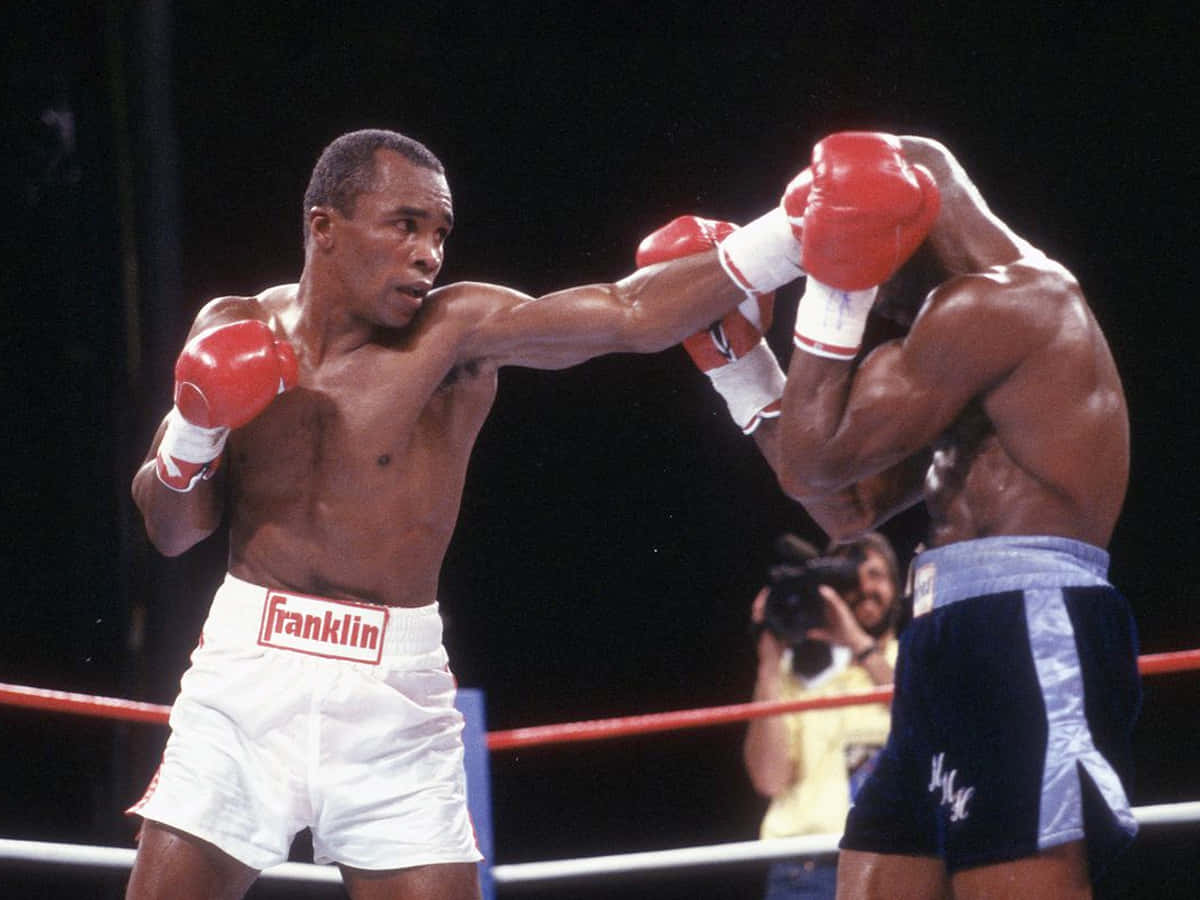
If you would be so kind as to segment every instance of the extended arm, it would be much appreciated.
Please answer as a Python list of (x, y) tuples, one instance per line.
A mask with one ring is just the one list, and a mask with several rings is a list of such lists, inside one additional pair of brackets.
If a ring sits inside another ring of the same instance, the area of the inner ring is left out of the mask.
[(547, 368), (563, 368), (602, 354), (617, 352), (654, 352), (663, 350), (716, 321), (738, 305), (753, 302), (802, 274), (798, 264), (800, 248), (780, 207), (739, 231), (722, 223), (682, 216), (644, 241), (638, 256), (639, 270), (616, 283), (582, 286), (550, 294), (535, 300), (513, 294), (481, 320), (461, 349), (464, 357), (489, 358), (499, 365), (511, 364)]
[(713, 250), (665, 264), (640, 269), (616, 283), (587, 285), (552, 293), (535, 299), (513, 294), (511, 302), (501, 304), (482, 319), (460, 349), (464, 357), (492, 359), (497, 365), (519, 365), (550, 369), (566, 368), (597, 356), (617, 352), (653, 353), (677, 343), (696, 329), (721, 316), (746, 296), (726, 275)]

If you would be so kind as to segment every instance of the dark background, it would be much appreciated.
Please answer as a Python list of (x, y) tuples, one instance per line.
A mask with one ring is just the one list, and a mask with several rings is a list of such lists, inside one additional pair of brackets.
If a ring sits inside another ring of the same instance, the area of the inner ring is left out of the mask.
[[(823, 133), (857, 127), (929, 134), (950, 145), (1001, 217), (1076, 273), (1109, 337), (1130, 398), (1134, 479), (1112, 548), (1112, 577), (1134, 603), (1145, 653), (1198, 645), (1194, 282), (1196, 184), (1193, 49), (1196, 22), (1153, 4), (1043, 4), (1034, 11), (993, 4), (923, 4), (890, 11), (874, 3), (350, 4), (161, 3), (45, 3), (5, 14), (3, 313), (4, 531), (0, 545), (0, 681), (170, 703), (224, 561), (219, 537), (170, 562), (148, 550), (127, 487), (170, 396), (170, 367), (195, 310), (212, 295), (253, 292), (298, 276), (300, 201), (312, 162), (329, 139), (358, 126), (394, 127), (427, 143), (446, 163), (458, 218), (442, 280), (494, 280), (534, 294), (627, 273), (640, 236), (686, 211), (744, 222), (769, 208)], [(449, 650), (460, 683), (486, 691), (490, 729), (744, 702), (753, 687), (754, 656), (745, 621), (774, 536), (787, 528), (818, 541), (821, 534), (789, 500), (679, 348), (650, 357), (607, 357), (559, 374), (510, 369), (476, 452), (441, 587)], [(497, 862), (521, 862), (753, 839), (762, 808), (740, 766), (741, 725), (492, 755)], [(138, 797), (160, 754), (166, 730), (0, 708), (0, 837), (131, 846), (133, 826), (120, 812)], [(1138, 735), (1135, 805), (1200, 799), (1195, 674), (1148, 678)], [(1101, 897), (1193, 897), (1195, 825), (1147, 829)], [(751, 866), (545, 888), (538, 897), (756, 897), (763, 873)], [(124, 877), (0, 868), (7, 897), (119, 897)], [(919, 540), (923, 514), (914, 511), (885, 528), (904, 555)], [(771, 342), (786, 355), (791, 314), (784, 314)], [(308, 896), (262, 884), (250, 896)]]

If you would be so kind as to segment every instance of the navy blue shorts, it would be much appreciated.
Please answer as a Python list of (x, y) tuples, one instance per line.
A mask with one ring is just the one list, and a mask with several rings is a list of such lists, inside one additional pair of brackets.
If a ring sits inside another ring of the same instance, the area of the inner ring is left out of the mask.
[(914, 619), (901, 636), (891, 733), (874, 773), (859, 793), (849, 815), (841, 847), (860, 851), (943, 857), (948, 872), (1032, 856), (1046, 848), (1086, 838), (1092, 880), (1138, 830), (1127, 799), (1132, 771), (1131, 737), (1140, 702), (1135, 626), (1126, 600), (1106, 581), (1108, 554), (1088, 544), (1050, 537), (1001, 537), (962, 542), (922, 553), (915, 562)]

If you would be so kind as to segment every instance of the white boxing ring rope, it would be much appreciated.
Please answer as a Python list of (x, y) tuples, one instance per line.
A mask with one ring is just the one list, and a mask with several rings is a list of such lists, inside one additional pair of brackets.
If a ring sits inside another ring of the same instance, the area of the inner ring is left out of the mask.
[[(492, 865), (491, 879), (498, 887), (542, 883), (582, 877), (660, 871), (835, 854), (841, 834), (825, 834), (558, 860)], [(802, 700), (764, 702), (491, 732), (486, 737), (487, 748), (493, 751), (531, 745), (611, 738), (624, 735), (719, 724), (779, 713), (888, 700), (891, 690), (887, 688)], [(170, 708), (153, 704), (0, 683), (0, 704), (132, 721), (165, 722)], [(116, 869), (131, 869), (136, 849), (0, 838), (0, 862)], [(1131, 810), (1141, 827), (1200, 823), (1200, 801), (1139, 806)], [(342, 884), (337, 866), (290, 862), (262, 871), (262, 879), (294, 882)], [(1144, 656), (1138, 662), (1143, 676), (1200, 669), (1199, 649)]]
[[(830, 855), (836, 852), (840, 834), (825, 834), (799, 837), (737, 842), (664, 850), (547, 861), (496, 865), (490, 870), (496, 885), (534, 884), (583, 877), (660, 871), (811, 856)], [(0, 861), (6, 861), (116, 869), (131, 868), (136, 850), (124, 848), (0, 839)], [(1200, 801), (1140, 806), (1132, 810), (1141, 827), (1200, 823)], [(341, 884), (340, 872), (335, 866), (300, 863), (285, 863), (262, 872), (261, 878), (284, 881)]]

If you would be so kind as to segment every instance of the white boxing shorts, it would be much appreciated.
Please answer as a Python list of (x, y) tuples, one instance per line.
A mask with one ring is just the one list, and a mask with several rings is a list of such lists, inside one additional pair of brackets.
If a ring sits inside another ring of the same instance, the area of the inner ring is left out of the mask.
[(128, 812), (197, 836), (259, 871), (287, 860), (294, 835), (310, 826), (316, 863), (336, 862), (369, 871), (481, 860), (467, 808), (461, 714), (454, 708), (455, 684), (442, 643), (442, 622), (436, 605), (404, 609), (327, 599), (263, 588), (228, 575), (218, 590), (170, 717), (171, 732), (160, 767), (143, 798)]

